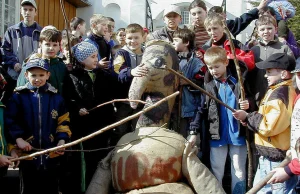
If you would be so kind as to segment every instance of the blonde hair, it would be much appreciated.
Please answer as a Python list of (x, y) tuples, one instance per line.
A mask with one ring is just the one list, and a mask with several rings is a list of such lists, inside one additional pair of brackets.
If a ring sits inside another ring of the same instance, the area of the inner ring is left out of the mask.
[(228, 59), (227, 58), (226, 50), (220, 47), (214, 46), (216, 47), (212, 47), (207, 50), (204, 55), (204, 59), (205, 63), (209, 65), (220, 62), (221, 63), (226, 63)]
[(217, 24), (221, 26), (223, 26), (224, 17), (217, 13), (213, 13), (209, 15), (208, 15), (205, 20), (204, 23), (205, 28), (207, 29), (209, 26)]
[(274, 17), (269, 15), (264, 15), (260, 17), (259, 18), (256, 22), (256, 26), (258, 27), (262, 25), (268, 25), (272, 24), (273, 26), (277, 27), (277, 23)]
[(91, 28), (94, 24), (104, 23), (102, 22), (108, 22), (108, 21), (107, 17), (104, 16), (100, 14), (94, 14), (90, 19), (90, 24)]

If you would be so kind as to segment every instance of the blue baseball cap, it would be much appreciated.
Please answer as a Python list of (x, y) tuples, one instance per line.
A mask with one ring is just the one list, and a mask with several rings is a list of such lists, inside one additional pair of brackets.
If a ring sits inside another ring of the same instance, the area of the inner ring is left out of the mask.
[(49, 61), (48, 59), (34, 58), (35, 59), (31, 59), (26, 63), (25, 70), (28, 70), (32, 68), (40, 68), (46, 71), (49, 71)]

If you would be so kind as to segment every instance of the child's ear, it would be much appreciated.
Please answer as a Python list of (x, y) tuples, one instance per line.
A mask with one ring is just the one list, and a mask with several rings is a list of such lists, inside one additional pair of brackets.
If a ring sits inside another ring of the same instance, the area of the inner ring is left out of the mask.
[(190, 43), (189, 42), (188, 40), (186, 44), (185, 42), (185, 46), (188, 47)]
[(29, 82), (28, 74), (27, 70), (26, 72), (25, 70), (25, 75), (24, 73), (26, 80), (28, 80)]
[(49, 80), (51, 73), (49, 72), (47, 72), (47, 76), (46, 74), (47, 78), (47, 80)]

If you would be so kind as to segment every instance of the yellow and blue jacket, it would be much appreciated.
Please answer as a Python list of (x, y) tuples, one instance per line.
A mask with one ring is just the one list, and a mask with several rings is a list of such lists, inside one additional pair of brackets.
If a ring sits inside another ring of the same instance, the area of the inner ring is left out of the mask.
[(257, 150), (260, 155), (265, 157), (271, 161), (282, 161), (285, 157), (286, 152), (290, 147), (290, 136), (291, 118), (293, 107), (293, 103), (296, 96), (296, 92), (292, 85), (292, 80), (287, 80), (277, 83), (276, 85), (270, 86), (264, 97), (260, 103), (259, 110), (255, 112), (248, 114), (246, 121), (249, 129), (255, 131), (255, 143)]
[[(11, 151), (11, 149), (16, 148), (16, 139), (21, 138), (30, 143), (35, 149), (47, 149), (56, 146), (59, 140), (63, 140), (67, 141), (70, 139), (71, 133), (69, 126), (70, 125), (69, 112), (66, 110), (63, 98), (58, 94), (56, 89), (49, 84), (46, 84), (39, 88), (34, 87), (27, 83), (26, 85), (16, 88), (12, 97), (8, 103), (5, 115), (5, 128), (6, 126), (9, 134), (8, 139), (10, 144), (8, 150)], [(49, 158), (46, 156), (42, 156), (36, 160), (39, 166), (40, 165)]]

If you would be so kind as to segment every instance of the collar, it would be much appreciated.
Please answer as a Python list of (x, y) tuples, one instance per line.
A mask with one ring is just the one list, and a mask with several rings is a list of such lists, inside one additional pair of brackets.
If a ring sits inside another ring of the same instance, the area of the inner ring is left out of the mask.
[(212, 40), (212, 45), (215, 46), (223, 46), (225, 42), (227, 39), (227, 37), (225, 33), (224, 33), (221, 39), (216, 42), (213, 42)]
[(266, 44), (265, 44), (260, 37), (258, 40), (259, 44), (263, 46), (266, 46), (274, 44), (278, 42), (279, 42), (279, 40), (277, 36), (276, 37), (275, 35), (274, 40), (272, 40)]
[(51, 84), (47, 83), (41, 87), (37, 88), (38, 87), (32, 86), (29, 82), (27, 83), (23, 86), (17, 87), (15, 89), (16, 92), (24, 90), (29, 90), (35, 92), (40, 91), (38, 92), (45, 91), (43, 92), (49, 91), (53, 93), (57, 93), (57, 89), (54, 88)]
[(292, 85), (292, 79), (287, 79), (289, 80), (279, 80), (275, 83), (272, 85), (268, 87), (271, 89), (275, 89), (281, 86), (286, 85)]

